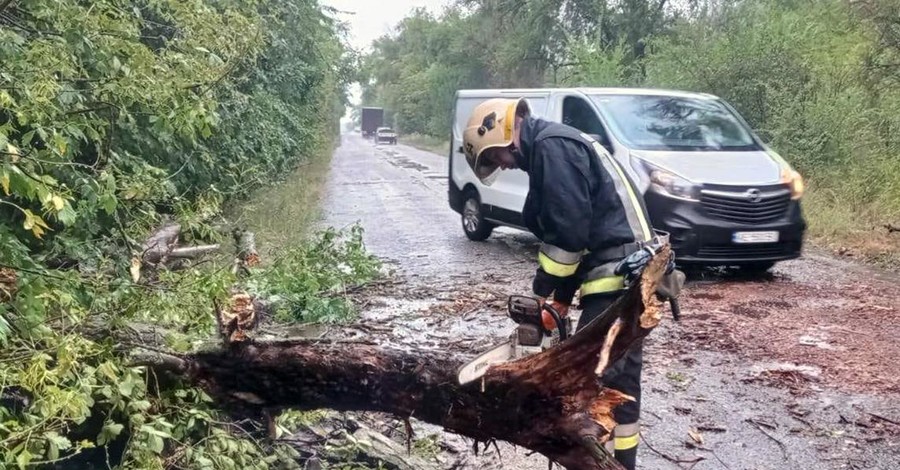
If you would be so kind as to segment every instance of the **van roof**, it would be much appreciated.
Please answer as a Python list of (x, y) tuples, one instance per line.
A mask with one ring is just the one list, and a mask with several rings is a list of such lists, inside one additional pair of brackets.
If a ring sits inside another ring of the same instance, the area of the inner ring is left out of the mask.
[(579, 87), (575, 88), (528, 88), (506, 89), (472, 89), (458, 90), (457, 94), (458, 98), (480, 98), (509, 96), (522, 97), (528, 97), (545, 95), (553, 93), (580, 93), (588, 95), (637, 95), (668, 96), (715, 99), (716, 95), (675, 90), (646, 88), (608, 87)]

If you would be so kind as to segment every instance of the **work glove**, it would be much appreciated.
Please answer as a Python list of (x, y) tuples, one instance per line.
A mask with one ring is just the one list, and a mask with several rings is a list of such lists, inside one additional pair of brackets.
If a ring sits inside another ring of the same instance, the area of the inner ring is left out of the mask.
[[(655, 243), (644, 246), (641, 250), (631, 254), (622, 260), (615, 268), (615, 274), (624, 276), (628, 285), (639, 278), (646, 266), (663, 246), (662, 244)], [(675, 269), (675, 262), (674, 253), (670, 252), (666, 267), (665, 274), (669, 276)]]
[(667, 262), (665, 273), (665, 275), (669, 275), (673, 273), (675, 271), (676, 267), (675, 259), (675, 255), (674, 251), (670, 251), (669, 256), (669, 258)]
[(654, 253), (650, 250), (646, 249), (642, 249), (631, 254), (623, 259), (615, 268), (614, 273), (625, 277), (626, 284), (631, 284), (638, 279), (647, 265), (653, 257)]

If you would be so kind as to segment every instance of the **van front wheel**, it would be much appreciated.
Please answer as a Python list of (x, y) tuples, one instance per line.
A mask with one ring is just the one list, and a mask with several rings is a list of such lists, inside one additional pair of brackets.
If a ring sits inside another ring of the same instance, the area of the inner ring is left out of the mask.
[(481, 204), (477, 194), (473, 191), (466, 193), (466, 199), (464, 204), (461, 218), (463, 229), (467, 237), (473, 241), (483, 241), (489, 238), (495, 226), (484, 219)]

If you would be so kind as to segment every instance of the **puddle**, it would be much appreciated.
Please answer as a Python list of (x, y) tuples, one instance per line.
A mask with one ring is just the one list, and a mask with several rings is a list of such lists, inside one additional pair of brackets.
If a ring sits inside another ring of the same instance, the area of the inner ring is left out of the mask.
[(387, 153), (391, 156), (396, 158), (389, 159), (389, 163), (393, 165), (401, 168), (410, 169), (423, 172), (431, 169), (427, 166), (422, 164), (411, 160), (408, 157), (402, 156), (394, 152), (389, 151), (385, 153)]
[(770, 362), (768, 363), (759, 363), (750, 367), (751, 374), (758, 375), (768, 372), (787, 372), (799, 374), (811, 379), (818, 379), (821, 375), (822, 369), (816, 366), (781, 362)]
[(821, 327), (818, 327), (813, 329), (807, 330), (807, 333), (799, 337), (798, 342), (801, 345), (839, 352), (846, 351), (845, 347), (832, 344), (829, 342), (830, 336), (827, 332), (823, 331)]

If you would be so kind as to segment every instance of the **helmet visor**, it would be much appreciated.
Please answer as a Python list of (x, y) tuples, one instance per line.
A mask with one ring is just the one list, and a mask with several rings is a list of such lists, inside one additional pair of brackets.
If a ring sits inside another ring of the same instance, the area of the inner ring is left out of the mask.
[(505, 145), (494, 145), (484, 149), (476, 160), (475, 165), (473, 169), (476, 175), (483, 184), (490, 186), (496, 179), (500, 172), (500, 162), (496, 159), (496, 155), (499, 149), (505, 148)]

